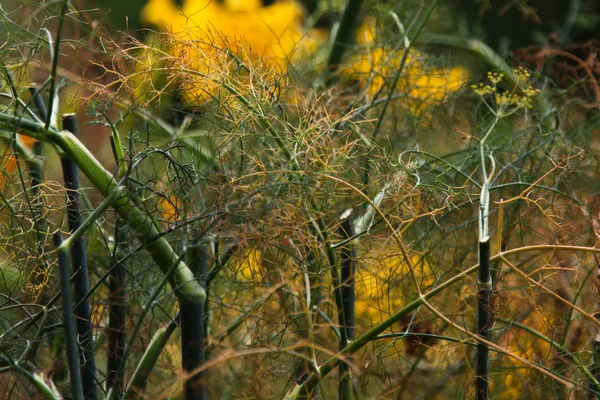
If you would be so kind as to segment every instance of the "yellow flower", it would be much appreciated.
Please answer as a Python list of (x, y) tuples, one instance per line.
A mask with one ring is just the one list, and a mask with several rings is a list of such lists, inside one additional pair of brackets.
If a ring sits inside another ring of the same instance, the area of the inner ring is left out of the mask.
[(355, 34), (356, 42), (359, 46), (366, 47), (371, 45), (375, 42), (376, 38), (376, 20), (371, 17), (366, 17), (364, 23), (360, 25), (357, 29)]
[[(407, 88), (408, 90), (408, 104), (412, 113), (417, 115), (421, 114), (429, 108), (442, 103), (446, 100), (449, 95), (458, 91), (466, 84), (470, 73), (462, 67), (455, 67), (450, 69), (445, 68), (439, 69), (428, 69), (426, 72), (414, 77), (408, 76)], [(412, 77), (415, 81), (410, 81)]]
[(150, 0), (143, 9), (141, 16), (144, 21), (162, 28), (169, 26), (174, 21), (178, 19), (181, 12), (177, 7), (176, 4), (169, 0)]
[(237, 12), (246, 11), (253, 11), (262, 8), (263, 6), (262, 0), (225, 0), (223, 2), (227, 8), (231, 11)]
[(241, 281), (250, 282), (262, 282), (263, 271), (262, 266), (262, 254), (260, 250), (256, 249), (251, 249), (246, 251), (236, 266), (236, 274)]
[[(372, 265), (359, 267), (356, 273), (356, 296), (355, 307), (357, 320), (361, 320), (369, 326), (373, 326), (383, 321), (406, 305), (410, 293), (415, 293), (409, 267), (401, 255), (389, 256), (380, 253), (377, 258), (381, 257), (382, 261)], [(417, 256), (413, 256), (411, 260), (416, 267), (414, 274), (422, 288), (430, 286), (433, 282), (433, 277), (430, 267)]]
[[(396, 93), (407, 95), (405, 105), (414, 115), (421, 115), (427, 110), (445, 101), (449, 95), (458, 91), (467, 83), (470, 75), (469, 71), (463, 67), (445, 68), (435, 68), (429, 65), (427, 56), (415, 50), (410, 50), (396, 88)], [(364, 90), (368, 97), (372, 98), (384, 89), (388, 90), (400, 66), (405, 50), (394, 51), (388, 47), (377, 47), (374, 20), (368, 19), (357, 31), (356, 40), (357, 44), (362, 47), (363, 51), (351, 58), (347, 65), (340, 69), (340, 75), (356, 80)]]
[[(490, 84), (479, 83), (478, 85), (472, 85), (471, 87), (476, 94), (481, 97), (484, 102), (491, 108), (495, 109), (494, 113), (499, 117), (505, 117), (510, 115), (523, 108), (531, 108), (533, 103), (532, 98), (540, 93), (540, 89), (535, 89), (531, 86), (524, 87), (530, 77), (529, 73), (521, 67), (518, 69), (514, 70), (514, 79), (518, 86), (511, 90), (499, 91), (498, 84), (503, 80), (504, 75), (500, 73), (496, 73), (488, 72), (487, 77)], [(486, 95), (492, 95), (495, 101), (495, 105), (487, 104)]]
[[(501, 340), (500, 345), (512, 353), (535, 364), (539, 365), (544, 361), (553, 356), (553, 350), (548, 342), (538, 338), (531, 334), (517, 327), (512, 327), (510, 331), (506, 332)], [(496, 383), (502, 386), (498, 398), (503, 399), (512, 399), (516, 398), (527, 389), (528, 382), (534, 380), (535, 375), (539, 373), (523, 362), (512, 358), (503, 358), (503, 364), (511, 366), (513, 368), (505, 368), (506, 373), (503, 378)], [(536, 309), (523, 320), (522, 324), (546, 335), (552, 332), (554, 322), (552, 316), (545, 313), (541, 309)]]
[(172, 68), (179, 77), (184, 100), (189, 104), (203, 103), (218, 95), (221, 83), (237, 66), (235, 58), (240, 59), (247, 66), (271, 69), (279, 73), (285, 72), (290, 62), (315, 50), (319, 35), (307, 32), (302, 27), (303, 12), (299, 4), (291, 0), (282, 1), (262, 8), (260, 0), (245, 1), (239, 0), (228, 0), (222, 3), (212, 0), (185, 0), (180, 10), (172, 0), (149, 0), (142, 12), (142, 19), (168, 33), (168, 51), (172, 58)]
[(173, 195), (166, 196), (161, 196), (158, 201), (157, 205), (157, 209), (161, 217), (169, 223), (173, 223), (181, 218), (181, 201), (177, 196)]

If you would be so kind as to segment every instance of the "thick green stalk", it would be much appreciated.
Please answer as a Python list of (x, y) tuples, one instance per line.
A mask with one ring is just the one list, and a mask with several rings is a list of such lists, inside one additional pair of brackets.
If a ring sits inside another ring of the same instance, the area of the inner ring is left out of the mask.
[[(195, 280), (192, 272), (183, 261), (178, 258), (169, 243), (159, 232), (148, 215), (137, 208), (134, 202), (127, 195), (115, 200), (113, 207), (127, 222), (161, 270), (166, 273), (175, 261), (179, 259), (176, 271), (169, 280), (179, 301), (196, 301), (205, 297), (204, 289)], [(45, 130), (43, 125), (33, 121), (19, 118), (9, 114), (0, 113), (0, 122), (12, 125), (27, 131), (35, 138), (51, 142), (61, 149), (67, 156), (71, 158), (105, 198), (111, 193), (118, 184), (113, 177), (74, 135), (67, 131), (59, 132), (51, 128)]]
[(69, 0), (63, 0), (62, 8), (58, 16), (57, 38), (52, 44), (52, 37), (48, 30), (45, 30), (48, 37), (48, 42), (50, 53), (50, 57), (52, 64), (50, 76), (49, 98), (46, 118), (45, 120), (44, 129), (48, 129), (52, 126), (56, 126), (56, 121), (58, 114), (58, 86), (57, 71), (58, 69), (62, 29), (69, 3)]
[(204, 329), (203, 324), (204, 312), (204, 302), (195, 303), (191, 302), (180, 303), (181, 324), (180, 322), (181, 337), (182, 365), (184, 374), (189, 374), (185, 379), (184, 396), (184, 400), (204, 400), (206, 397), (206, 392), (204, 380), (204, 371), (195, 371), (204, 364)]
[[(165, 274), (168, 270), (178, 258), (167, 240), (162, 236), (146, 213), (138, 209), (132, 200), (123, 196), (112, 205), (116, 210), (128, 223), (133, 232), (137, 236), (151, 256)], [(112, 191), (116, 185), (115, 180), (76, 138), (68, 132), (62, 132), (53, 137), (53, 141), (76, 162), (84, 173), (101, 192), (105, 197)], [(183, 261), (179, 259), (177, 269), (169, 280), (179, 300), (183, 302), (203, 300), (205, 296), (204, 290), (195, 279), (193, 273)]]
[[(493, 284), (492, 279), (490, 261), (490, 241), (489, 230), (490, 196), (489, 188), (494, 174), (495, 164), (493, 157), (489, 156), (492, 166), (488, 174), (486, 163), (485, 141), (493, 131), (500, 118), (497, 113), (492, 123), (480, 140), (479, 144), (481, 169), (483, 179), (479, 201), (478, 256), (480, 268), (478, 275), (478, 291), (477, 295), (478, 303), (478, 318), (477, 333), (483, 339), (488, 341), (490, 336), (491, 312), (490, 302)], [(476, 356), (476, 363), (475, 384), (476, 388), (475, 399), (480, 400), (487, 400), (489, 396), (489, 347), (483, 342), (478, 342)]]
[(167, 326), (162, 327), (156, 331), (152, 339), (138, 364), (126, 390), (125, 398), (142, 398), (142, 394), (146, 386), (149, 375), (171, 335), (177, 327), (178, 325), (176, 321), (179, 318), (175, 317)]
[(54, 385), (48, 378), (38, 373), (31, 373), (13, 360), (12, 360), (0, 355), (0, 361), (10, 366), (14, 370), (18, 372), (30, 381), (43, 399), (48, 400), (64, 400)]
[[(127, 196), (122, 196), (115, 200), (113, 207), (127, 222), (133, 233), (137, 236), (153, 259), (162, 271), (172, 288), (179, 301), (180, 308), (187, 311), (191, 308), (197, 310), (200, 304), (202, 311), (206, 293), (190, 269), (182, 259), (178, 257), (166, 239), (158, 230), (152, 219), (135, 205), (134, 201)], [(9, 114), (0, 113), (0, 122), (9, 125), (11, 129), (18, 128), (28, 131), (38, 139), (49, 141), (61, 149), (67, 157), (75, 163), (101, 193), (105, 197), (112, 193), (117, 184), (113, 177), (74, 135), (68, 131), (59, 132), (34, 121), (21, 119)], [(112, 390), (109, 395), (114, 398), (116, 391)], [(123, 361), (118, 368), (122, 371)]]

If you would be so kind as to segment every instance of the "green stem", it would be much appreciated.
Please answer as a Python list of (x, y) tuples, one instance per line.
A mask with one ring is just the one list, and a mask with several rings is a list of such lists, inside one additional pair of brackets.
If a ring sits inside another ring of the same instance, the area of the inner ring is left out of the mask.
[(166, 326), (162, 327), (156, 331), (152, 339), (138, 364), (126, 390), (125, 398), (133, 398), (138, 397), (142, 398), (142, 393), (146, 386), (149, 375), (171, 335), (178, 325), (176, 321), (178, 317), (176, 317)]
[[(477, 334), (486, 341), (490, 339), (491, 309), (491, 296), (493, 284), (491, 275), (490, 256), (489, 218), (490, 208), (490, 197), (489, 188), (494, 172), (494, 159), (490, 156), (492, 163), (492, 170), (488, 173), (486, 166), (485, 141), (491, 135), (500, 117), (496, 114), (492, 123), (479, 142), (480, 160), (483, 178), (481, 189), (479, 212), (478, 255), (479, 260), (478, 287)], [(479, 400), (487, 400), (489, 396), (489, 348), (484, 342), (478, 342), (476, 351), (475, 398)]]
[(112, 204), (116, 199), (125, 193), (125, 189), (124, 186), (117, 186), (101, 203), (75, 231), (65, 240), (62, 243), (58, 250), (67, 249), (71, 247), (76, 240), (82, 237), (85, 233), (100, 217)]
[(0, 361), (10, 366), (14, 370), (18, 372), (29, 380), (39, 393), (44, 400), (62, 400), (63, 398), (58, 391), (51, 381), (47, 380), (47, 378), (39, 374), (35, 373), (31, 373), (12, 360), (0, 355)]
[(44, 127), (46, 129), (50, 128), (53, 123), (53, 118), (57, 113), (58, 102), (57, 99), (57, 73), (62, 31), (63, 23), (64, 25), (65, 16), (69, 2), (68, 0), (64, 0), (62, 6), (61, 12), (59, 14), (59, 18), (57, 30), (57, 36), (54, 44), (54, 48), (52, 48), (51, 38), (50, 34), (48, 34), (51, 53), (51, 59), (52, 65), (50, 77), (49, 99)]
[(125, 154), (123, 146), (120, 137), (120, 135), (115, 125), (112, 121), (104, 111), (100, 110), (111, 130), (110, 141), (111, 147), (117, 168), (119, 178), (125, 177), (127, 173), (127, 165), (125, 159)]
[[(165, 237), (161, 235), (150, 217), (136, 206), (130, 196), (121, 196), (114, 202), (113, 207), (127, 222), (135, 235), (140, 241), (164, 274), (171, 268), (173, 262), (177, 261), (176, 270), (170, 278), (170, 283), (180, 302), (204, 300), (205, 291), (195, 279), (193, 273), (185, 263), (177, 256)], [(28, 131), (35, 138), (51, 142), (62, 150), (66, 155), (72, 159), (105, 198), (116, 188), (117, 184), (113, 177), (75, 136), (67, 131), (59, 132), (51, 128), (45, 129), (43, 125), (30, 120), (19, 118), (9, 114), (0, 113), (0, 122), (13, 125), (20, 129)]]
[[(200, 370), (205, 361), (205, 355), (204, 336), (205, 328), (204, 301), (200, 301), (195, 303), (191, 302), (180, 304), (180, 320), (182, 363), (183, 371), (188, 377), (185, 382), (184, 393), (185, 400), (204, 400), (206, 397), (206, 389), (205, 384), (204, 371)], [(194, 273), (197, 281), (204, 287), (207, 278), (208, 270), (208, 259), (209, 255), (205, 246), (201, 244), (197, 246), (191, 247), (188, 251), (188, 264)], [(202, 240), (200, 236), (197, 240)]]

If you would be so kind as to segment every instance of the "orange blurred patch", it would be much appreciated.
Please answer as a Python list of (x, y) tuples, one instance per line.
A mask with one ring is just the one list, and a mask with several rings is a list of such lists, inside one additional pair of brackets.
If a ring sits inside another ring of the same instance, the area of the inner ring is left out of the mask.
[(176, 222), (181, 216), (180, 210), (181, 208), (181, 202), (179, 198), (173, 195), (170, 195), (166, 197), (161, 197), (158, 202), (157, 207), (159, 213), (161, 217), (170, 223)]
[[(0, 165), (0, 190), (4, 188), (6, 184), (7, 175), (12, 175), (19, 169), (17, 164), (19, 157), (10, 147), (6, 147)], [(25, 135), (17, 133), (16, 138), (19, 144), (31, 150), (37, 140), (35, 138)]]

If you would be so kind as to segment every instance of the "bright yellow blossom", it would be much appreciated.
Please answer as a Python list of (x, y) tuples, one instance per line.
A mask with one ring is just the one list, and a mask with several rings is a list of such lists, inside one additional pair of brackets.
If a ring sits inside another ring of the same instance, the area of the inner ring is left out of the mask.
[[(531, 99), (540, 93), (540, 89), (534, 89), (531, 85), (525, 86), (530, 76), (529, 72), (520, 67), (513, 71), (514, 79), (518, 86), (510, 90), (501, 91), (498, 86), (504, 78), (504, 74), (488, 72), (487, 77), (489, 84), (480, 83), (471, 87), (475, 93), (479, 96), (498, 117), (505, 117), (510, 115), (523, 108), (531, 108), (533, 103)], [(485, 96), (491, 95), (496, 104), (489, 104)]]
[(252, 249), (245, 252), (243, 256), (239, 261), (236, 267), (236, 274), (240, 279), (241, 281), (252, 282), (262, 282), (262, 252), (257, 249)]
[(173, 195), (167, 195), (169, 196), (160, 197), (157, 204), (157, 210), (160, 216), (169, 223), (174, 223), (181, 218), (181, 214), (180, 210), (181, 206), (181, 201), (177, 196)]
[[(462, 67), (446, 68), (435, 68), (428, 64), (428, 59), (426, 55), (411, 48), (395, 90), (397, 94), (406, 94), (405, 104), (414, 115), (422, 115), (424, 111), (444, 102), (449, 96), (462, 88), (468, 81), (470, 74), (468, 70)], [(376, 42), (375, 24), (373, 20), (368, 19), (357, 31), (356, 42), (363, 50), (349, 60), (347, 65), (339, 70), (341, 75), (356, 80), (371, 99), (383, 90), (388, 90), (400, 66), (405, 49), (395, 51), (388, 47), (377, 47)]]
[[(372, 265), (361, 265), (356, 272), (356, 298), (355, 305), (357, 321), (361, 321), (368, 326), (373, 326), (380, 323), (402, 308), (406, 305), (411, 293), (416, 293), (408, 265), (401, 255), (389, 256), (380, 253), (382, 261)], [(416, 267), (413, 273), (422, 289), (433, 284), (433, 275), (429, 265), (414, 255), (411, 260)]]
[(229, 0), (222, 3), (212, 0), (186, 0), (179, 9), (172, 0), (149, 0), (142, 12), (142, 19), (168, 33), (168, 51), (172, 58), (172, 67), (180, 79), (181, 91), (185, 101), (189, 104), (203, 103), (218, 95), (222, 81), (238, 67), (237, 58), (247, 65), (265, 67), (279, 73), (285, 72), (290, 62), (315, 49), (318, 36), (304, 30), (302, 26), (303, 14), (301, 6), (292, 0), (281, 1), (263, 8), (259, 0), (246, 1), (236, 0)]
[[(553, 357), (553, 350), (548, 342), (538, 338), (517, 327), (513, 327), (501, 337), (500, 345), (513, 354), (538, 365), (543, 361)], [(503, 386), (497, 397), (503, 400), (513, 399), (518, 398), (520, 394), (527, 390), (528, 383), (535, 379), (535, 375), (539, 373), (523, 362), (512, 358), (503, 358), (503, 364), (507, 367), (504, 369), (505, 373), (502, 380), (498, 380), (497, 384)], [(537, 331), (547, 335), (552, 332), (553, 326), (553, 317), (540, 309), (536, 309), (528, 316), (523, 320), (522, 324)], [(508, 366), (513, 366), (513, 368), (508, 368)]]

